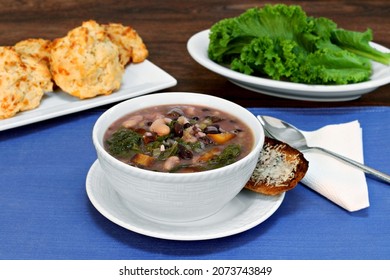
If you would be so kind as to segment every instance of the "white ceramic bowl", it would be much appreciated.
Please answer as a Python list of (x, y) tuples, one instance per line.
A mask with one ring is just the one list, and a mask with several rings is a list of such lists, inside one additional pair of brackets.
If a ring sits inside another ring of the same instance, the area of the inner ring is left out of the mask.
[[(173, 92), (147, 95), (131, 99), (114, 106), (101, 115), (95, 124), (93, 130), (93, 142), (96, 149), (99, 162), (111, 187), (119, 194), (126, 206), (135, 212), (148, 218), (171, 222), (186, 222), (201, 219), (211, 215), (218, 211), (239, 193), (252, 174), (264, 142), (264, 132), (261, 125), (253, 114), (246, 109), (232, 102), (213, 96), (196, 93)], [(108, 127), (115, 121), (126, 114), (145, 108), (163, 104), (186, 104), (203, 105), (216, 108), (236, 116), (244, 122), (252, 129), (255, 139), (252, 151), (244, 158), (234, 163), (224, 167), (212, 170), (193, 173), (169, 173), (150, 171), (128, 165), (114, 158), (103, 148), (103, 136)]]

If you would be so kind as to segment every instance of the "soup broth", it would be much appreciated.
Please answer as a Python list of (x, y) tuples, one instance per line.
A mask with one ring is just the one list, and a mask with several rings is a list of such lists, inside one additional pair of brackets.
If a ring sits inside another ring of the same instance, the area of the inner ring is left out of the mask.
[(253, 134), (249, 127), (239, 119), (225, 112), (210, 107), (176, 104), (151, 107), (128, 114), (113, 123), (106, 132), (104, 138), (104, 144), (106, 151), (119, 160), (130, 165), (149, 170), (163, 172), (197, 172), (209, 170), (225, 166), (235, 162), (246, 156), (252, 150), (254, 143)]

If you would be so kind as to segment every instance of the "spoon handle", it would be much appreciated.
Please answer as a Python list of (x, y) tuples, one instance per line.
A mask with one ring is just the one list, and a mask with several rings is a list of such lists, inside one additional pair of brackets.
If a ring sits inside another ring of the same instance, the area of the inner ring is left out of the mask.
[(331, 155), (348, 163), (362, 170), (367, 173), (375, 176), (388, 183), (390, 183), (390, 176), (384, 173), (367, 166), (351, 159), (338, 154), (326, 149), (319, 147), (309, 147), (309, 149), (315, 149)]

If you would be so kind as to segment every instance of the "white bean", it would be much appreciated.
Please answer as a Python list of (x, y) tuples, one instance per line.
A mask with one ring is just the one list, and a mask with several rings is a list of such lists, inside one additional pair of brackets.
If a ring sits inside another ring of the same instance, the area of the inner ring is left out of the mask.
[(165, 162), (163, 166), (164, 169), (168, 171), (172, 170), (175, 167), (180, 163), (180, 161), (179, 157), (175, 156), (172, 156), (168, 158)]
[(122, 127), (123, 126), (126, 128), (132, 128), (136, 126), (137, 124), (143, 120), (143, 116), (141, 115), (136, 115), (134, 116), (133, 116), (127, 120), (122, 123)]
[(160, 136), (164, 136), (169, 134), (170, 132), (170, 127), (165, 124), (165, 120), (163, 119), (157, 119), (151, 124), (150, 129), (150, 131), (157, 133)]

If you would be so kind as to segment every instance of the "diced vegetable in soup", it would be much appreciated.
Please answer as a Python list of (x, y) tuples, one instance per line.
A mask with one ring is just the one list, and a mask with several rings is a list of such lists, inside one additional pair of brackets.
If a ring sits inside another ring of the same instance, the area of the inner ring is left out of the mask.
[(210, 170), (231, 164), (244, 157), (252, 150), (254, 143), (253, 133), (245, 123), (229, 114), (209, 107), (186, 105), (165, 105), (143, 109), (125, 116), (113, 123), (106, 132), (104, 140), (106, 150), (114, 157), (130, 165), (153, 171), (168, 172), (196, 172)]

